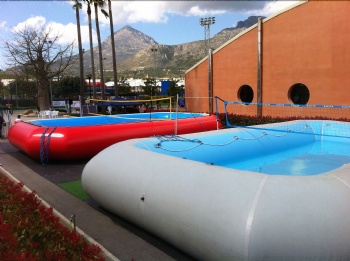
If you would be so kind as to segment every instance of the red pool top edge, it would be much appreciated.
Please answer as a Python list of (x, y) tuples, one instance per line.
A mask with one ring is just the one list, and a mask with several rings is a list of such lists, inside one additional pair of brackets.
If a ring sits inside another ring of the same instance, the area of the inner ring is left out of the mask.
[(25, 122), (21, 122), (15, 125), (10, 129), (8, 137), (10, 143), (34, 159), (45, 160), (58, 160), (71, 161), (91, 158), (107, 147), (115, 143), (128, 139), (148, 137), (159, 135), (168, 135), (175, 134), (175, 126), (177, 126), (177, 135), (214, 130), (223, 126), (216, 119), (216, 115), (209, 115), (200, 117), (192, 118), (178, 119), (177, 123), (173, 120), (150, 121), (144, 122), (116, 124), (86, 126), (68, 127), (48, 127), (35, 125)]

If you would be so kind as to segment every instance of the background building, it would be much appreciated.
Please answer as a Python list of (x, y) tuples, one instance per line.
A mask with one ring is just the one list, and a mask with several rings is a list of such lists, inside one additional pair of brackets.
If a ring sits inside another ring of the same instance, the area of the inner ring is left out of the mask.
[[(309, 1), (299, 3), (279, 13), (260, 21), (213, 52), (212, 59), (212, 96), (217, 96), (226, 101), (242, 101), (248, 103), (243, 110), (247, 114), (255, 115), (259, 113), (257, 106), (249, 106), (250, 102), (311, 105), (312, 104), (335, 105), (350, 105), (350, 95), (348, 94), (350, 85), (350, 15), (350, 1)], [(210, 110), (208, 99), (208, 59), (205, 58), (186, 72), (186, 104), (189, 110), (205, 112)], [(271, 111), (262, 107), (260, 113), (264, 115), (277, 115), (292, 116), (305, 114), (298, 108), (281, 108)], [(222, 106), (218, 110), (223, 111)]]

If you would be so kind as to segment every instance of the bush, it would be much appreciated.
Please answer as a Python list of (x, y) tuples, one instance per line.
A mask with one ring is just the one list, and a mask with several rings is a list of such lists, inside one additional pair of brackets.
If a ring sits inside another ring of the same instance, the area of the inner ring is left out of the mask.
[(101, 250), (99, 246), (89, 244), (83, 237), (73, 230), (69, 230), (68, 228), (61, 224), (59, 218), (53, 214), (53, 209), (43, 206), (34, 192), (30, 193), (23, 191), (23, 183), (16, 183), (0, 175), (0, 260), (5, 261), (15, 261), (19, 260), (32, 261), (43, 260), (47, 261), (52, 260), (68, 261), (75, 260), (105, 260), (100, 256)]
[[(299, 116), (291, 117), (278, 117), (264, 116), (260, 117), (243, 115), (232, 114), (228, 114), (228, 120), (231, 125), (238, 126), (251, 126), (265, 124), (281, 122), (287, 121), (298, 120), (306, 119), (311, 120), (333, 120), (344, 121), (348, 122), (349, 120), (350, 119), (342, 118), (336, 119), (332, 119), (320, 116), (316, 117), (311, 117), (303, 118)], [(224, 127), (228, 127), (226, 125), (226, 114), (221, 112), (218, 116), (220, 121), (223, 125)]]

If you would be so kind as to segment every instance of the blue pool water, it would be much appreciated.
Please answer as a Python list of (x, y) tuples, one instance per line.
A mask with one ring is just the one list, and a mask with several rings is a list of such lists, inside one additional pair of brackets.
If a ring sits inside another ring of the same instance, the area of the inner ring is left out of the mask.
[(190, 139), (182, 139), (178, 137), (168, 138), (160, 137), (158, 142), (142, 142), (136, 146), (142, 148), (149, 149), (155, 152), (214, 165), (235, 169), (275, 175), (305, 176), (310, 175), (315, 175), (331, 171), (344, 165), (350, 163), (350, 123), (314, 121), (296, 121), (283, 124), (270, 125), (268, 129), (261, 128), (253, 129), (235, 129), (223, 133), (219, 131), (212, 135), (204, 136), (200, 134), (192, 135)]
[(88, 126), (99, 125), (118, 124), (149, 121), (152, 120), (160, 120), (177, 119), (192, 118), (204, 116), (208, 114), (200, 113), (192, 113), (160, 112), (154, 112), (150, 113), (123, 114), (108, 116), (94, 116), (82, 117), (66, 118), (44, 119), (33, 120), (29, 123), (39, 126), (54, 127), (69, 127)]
[(345, 164), (350, 163), (349, 143), (344, 141), (344, 142), (315, 141), (314, 143), (280, 152), (272, 153), (237, 162), (233, 161), (223, 162), (218, 162), (218, 165), (230, 168), (257, 172), (274, 175), (281, 175), (279, 174), (296, 176), (315, 175), (330, 171), (340, 167)]

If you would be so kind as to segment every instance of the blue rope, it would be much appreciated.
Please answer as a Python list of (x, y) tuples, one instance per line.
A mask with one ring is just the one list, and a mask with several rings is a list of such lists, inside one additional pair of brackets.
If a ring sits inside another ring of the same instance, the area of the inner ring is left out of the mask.
[(58, 127), (54, 127), (46, 137), (46, 133), (49, 129), (50, 128), (46, 128), (43, 132), (41, 136), (40, 145), (40, 159), (42, 164), (45, 165), (48, 161), (49, 155), (49, 151), (50, 139), (52, 134), (55, 130)]
[(43, 132), (40, 139), (40, 159), (42, 164), (45, 164), (45, 154), (44, 156), (45, 152), (44, 150), (45, 136), (46, 132), (48, 129), (47, 127)]
[[(251, 129), (262, 130), (260, 136), (243, 138), (245, 137), (243, 137), (233, 136), (232, 139), (224, 143), (220, 143), (214, 144), (206, 143), (198, 139), (187, 139), (176, 135), (154, 136), (160, 141), (154, 145), (155, 148), (160, 149), (171, 152), (182, 152), (191, 150), (196, 148), (202, 145), (217, 147), (220, 146), (226, 146), (238, 140), (256, 140), (266, 136), (282, 137), (285, 136), (290, 133), (302, 133), (309, 134), (305, 132), (309, 126), (308, 124), (305, 124), (304, 129), (303, 129), (299, 131), (293, 131), (289, 129), (283, 130), (273, 130), (275, 131), (283, 133), (279, 135), (266, 132), (265, 129), (259, 128), (253, 128)], [(175, 141), (193, 143), (195, 144), (190, 148), (179, 150), (175, 150), (167, 149), (161, 145), (165, 142), (169, 142), (171, 141)], [(311, 133), (312, 136), (315, 133)]]
[(164, 142), (172, 141), (176, 141), (189, 142), (202, 144), (202, 141), (201, 141), (197, 139), (188, 139), (175, 135), (167, 135), (163, 136), (155, 136), (160, 142), (154, 145), (154, 147), (159, 148), (163, 147), (160, 145)]

